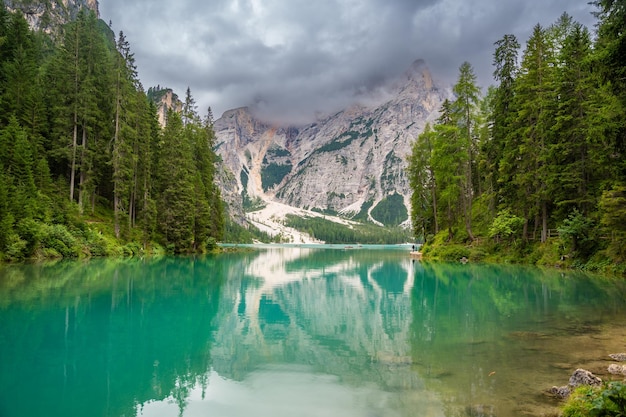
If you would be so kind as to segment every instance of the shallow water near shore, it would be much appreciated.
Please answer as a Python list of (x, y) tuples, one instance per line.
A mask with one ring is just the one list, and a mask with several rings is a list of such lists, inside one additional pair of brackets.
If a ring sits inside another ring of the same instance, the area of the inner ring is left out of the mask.
[(606, 368), (613, 362), (608, 354), (626, 351), (626, 282), (576, 273), (516, 266), (428, 263), (412, 260), (405, 244), (389, 247), (297, 245), (271, 245), (217, 256), (81, 261), (3, 267), (0, 271), (0, 416), (278, 416), (536, 416), (553, 415), (559, 402), (545, 392), (553, 385), (564, 385), (575, 368), (585, 368), (609, 380)]

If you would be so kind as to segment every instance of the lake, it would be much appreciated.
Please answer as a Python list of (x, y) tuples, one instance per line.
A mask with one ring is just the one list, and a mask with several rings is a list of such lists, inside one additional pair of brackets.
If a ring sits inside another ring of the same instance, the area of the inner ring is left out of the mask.
[(102, 259), (2, 267), (0, 271), (0, 417), (60, 416), (321, 416), (363, 417), (446, 416), (539, 416), (553, 411), (559, 403), (545, 392), (553, 385), (565, 385), (574, 369), (582, 367), (607, 378), (608, 354), (626, 351), (626, 285), (624, 281), (529, 267), (434, 263), (411, 260), (406, 247), (335, 247), (294, 245), (261, 247), (247, 252), (198, 257), (168, 257), (148, 259)]

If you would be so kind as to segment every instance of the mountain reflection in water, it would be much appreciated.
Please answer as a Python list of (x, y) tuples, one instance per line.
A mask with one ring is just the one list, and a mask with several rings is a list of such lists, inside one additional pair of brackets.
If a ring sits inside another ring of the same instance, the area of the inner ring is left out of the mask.
[(343, 250), (309, 247), (271, 247), (251, 252), (192, 258), (167, 258), (148, 260), (100, 260), (0, 268), (0, 415), (5, 416), (159, 416), (163, 415), (284, 416), (413, 416), (540, 415), (557, 404), (542, 391), (553, 385), (563, 385), (573, 370), (582, 366), (599, 373), (607, 366), (607, 354), (623, 351), (626, 332), (624, 283), (533, 268), (412, 262), (406, 250)]

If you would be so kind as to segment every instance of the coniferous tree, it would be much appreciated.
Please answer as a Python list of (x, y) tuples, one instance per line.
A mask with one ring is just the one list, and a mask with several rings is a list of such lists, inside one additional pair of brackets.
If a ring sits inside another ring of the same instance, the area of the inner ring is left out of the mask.
[[(488, 113), (489, 121), (491, 126), (490, 137), (481, 144), (481, 151), (487, 173), (490, 178), (489, 183), (490, 188), (497, 194), (507, 191), (502, 189), (510, 180), (511, 172), (500, 171), (500, 163), (503, 159), (507, 141), (515, 115), (513, 104), (515, 89), (515, 82), (518, 70), (518, 51), (521, 46), (513, 34), (508, 34), (495, 43), (496, 47), (493, 63), (495, 67), (493, 75), (498, 84), (493, 92), (489, 103), (491, 107)], [(499, 174), (506, 175), (501, 181)]]
[(511, 183), (518, 191), (514, 197), (525, 203), (520, 207), (523, 213), (518, 213), (525, 219), (524, 237), (527, 237), (529, 222), (534, 221), (535, 230), (541, 227), (541, 241), (545, 242), (547, 238), (550, 192), (547, 182), (549, 163), (548, 158), (555, 104), (555, 76), (554, 72), (555, 62), (554, 52), (547, 30), (538, 25), (536, 25), (524, 51), (519, 77), (517, 77), (514, 107), (518, 117), (507, 141), (506, 161), (504, 168), (511, 172)]
[(5, 58), (1, 63), (4, 82), (1, 90), (3, 91), (1, 105), (3, 118), (6, 124), (11, 114), (19, 117), (23, 114), (31, 96), (37, 74), (37, 58), (38, 52), (35, 39), (21, 13), (17, 12), (10, 17), (4, 44), (6, 51)]
[(475, 157), (478, 147), (478, 133), (479, 123), (478, 115), (480, 95), (480, 90), (476, 83), (476, 77), (472, 67), (468, 62), (464, 62), (459, 69), (459, 78), (453, 89), (456, 98), (452, 105), (453, 117), (458, 127), (458, 132), (461, 138), (459, 149), (465, 154), (459, 159), (462, 161), (464, 174), (461, 180), (461, 200), (461, 204), (465, 228), (470, 240), (474, 239), (472, 228), (472, 204), (474, 195), (476, 191), (474, 184), (478, 184), (475, 180)]
[(9, 209), (15, 222), (25, 218), (36, 216), (37, 202), (37, 192), (34, 179), (33, 170), (34, 162), (31, 147), (26, 133), (19, 124), (16, 117), (12, 115), (8, 124), (0, 133), (1, 162), (9, 179), (7, 186)]
[(140, 156), (138, 159), (138, 175), (140, 206), (138, 213), (139, 224), (142, 231), (142, 235), (144, 246), (146, 246), (150, 240), (154, 238), (156, 223), (157, 211), (155, 199), (156, 182), (157, 176), (155, 172), (157, 157), (157, 152), (161, 130), (158, 120), (156, 107), (152, 101), (143, 100), (144, 105), (141, 107), (142, 113), (141, 120), (143, 124), (141, 129)]
[[(597, 10), (594, 15), (598, 19), (597, 28), (597, 37), (595, 45), (594, 68), (602, 77), (604, 94), (608, 96), (609, 102), (606, 108), (607, 116), (616, 115), (623, 120), (626, 116), (626, 32), (624, 28), (626, 24), (626, 8), (621, 0), (598, 0), (591, 3), (596, 6)], [(623, 122), (617, 125), (613, 125), (604, 132), (613, 148), (612, 153), (617, 157), (612, 161), (621, 182), (626, 182), (626, 126)], [(611, 95), (607, 93), (612, 93), (617, 97), (617, 101), (613, 101)]]
[(411, 155), (409, 156), (408, 173), (409, 180), (412, 191), (411, 198), (411, 218), (414, 235), (425, 237), (430, 233), (435, 234), (439, 233), (439, 228), (437, 218), (437, 187), (431, 161), (435, 139), (435, 134), (429, 124), (426, 124), (423, 132), (413, 144)]
[(167, 246), (177, 253), (190, 251), (193, 245), (194, 233), (195, 215), (194, 198), (195, 193), (194, 180), (194, 165), (192, 145), (186, 138), (181, 116), (169, 109), (167, 117), (167, 124), (163, 132), (162, 140), (160, 144), (157, 169), (159, 185), (157, 204), (159, 230)]
[(463, 183), (467, 173), (468, 153), (466, 147), (467, 143), (464, 138), (454, 113), (452, 103), (446, 99), (442, 105), (441, 114), (434, 128), (434, 134), (433, 149), (430, 163), (434, 173), (434, 180), (437, 184), (438, 196), (438, 207), (441, 212), (437, 214), (443, 220), (438, 222), (448, 230), (448, 238), (452, 239), (455, 235), (454, 230), (457, 225), (456, 219), (463, 217), (463, 200), (462, 193), (464, 192)]
[(110, 136), (110, 122), (106, 122), (110, 117), (110, 109), (111, 95), (108, 87), (111, 81), (110, 72), (111, 64), (109, 51), (106, 45), (106, 40), (98, 28), (97, 17), (91, 12), (86, 15), (82, 42), (85, 56), (84, 77), (84, 84), (81, 96), (81, 103), (79, 165), (79, 195), (78, 199), (79, 211), (82, 213), (89, 199), (93, 202), (95, 191), (99, 184), (106, 179), (97, 174), (104, 162), (101, 155), (105, 154), (107, 140)]
[[(506, 35), (495, 44), (494, 77), (498, 85), (489, 89), (484, 101), (473, 101), (472, 112), (468, 113), (460, 90), (461, 76), (454, 90), (457, 98), (454, 103), (444, 102), (440, 117), (432, 130), (426, 129), (413, 146), (409, 164), (415, 234), (423, 233), (426, 216), (436, 203), (435, 216), (448, 231), (448, 238), (463, 242), (466, 236), (454, 236), (455, 228), (461, 227), (461, 221), (473, 220), (477, 235), (500, 239), (498, 228), (504, 224), (521, 226), (523, 231), (507, 230), (507, 234), (514, 242), (516, 233), (525, 240), (534, 238), (543, 243), (548, 242), (550, 228), (558, 230), (561, 235), (559, 249), (585, 263), (594, 254), (619, 262), (625, 260), (623, 205), (626, 162), (624, 157), (625, 118), (623, 70), (623, 33), (625, 10), (621, 3), (610, 0), (593, 2), (599, 9), (599, 35), (594, 46), (588, 30), (565, 13), (552, 25), (546, 29), (536, 25), (523, 53), (521, 63), (517, 64), (518, 43), (514, 36)], [(429, 199), (427, 190), (431, 182), (429, 169), (436, 185), (435, 199)], [(425, 148), (431, 138), (432, 152)], [(467, 216), (468, 208), (473, 210), (473, 216)], [(470, 180), (472, 194), (468, 194)]]
[(187, 125), (198, 121), (197, 107), (194, 99), (188, 86), (187, 88), (185, 96), (185, 100), (183, 104), (182, 115), (183, 124)]
[(596, 6), (597, 10), (594, 14), (598, 21), (596, 48), (598, 52), (597, 60), (600, 65), (598, 66), (605, 80), (611, 82), (613, 88), (616, 93), (622, 100), (626, 100), (626, 33), (624, 29), (626, 22), (626, 8), (621, 0), (598, 0), (590, 3)]
[(589, 124), (596, 100), (596, 87), (590, 67), (591, 41), (589, 32), (576, 22), (570, 29), (563, 40), (563, 44), (560, 50), (560, 59), (558, 85), (558, 101), (554, 127), (554, 142), (551, 148), (551, 170), (549, 179), (552, 196), (560, 213), (559, 218), (565, 219), (573, 208), (587, 214), (595, 205), (598, 194), (591, 190), (599, 188), (590, 186), (596, 181), (595, 176), (603, 171), (603, 166), (595, 166), (590, 154), (598, 146), (593, 127)]
[(124, 211), (131, 217), (129, 206), (131, 201), (132, 183), (132, 169), (134, 164), (132, 150), (132, 145), (136, 138), (136, 130), (130, 119), (135, 97), (133, 91), (137, 81), (137, 73), (134, 61), (134, 55), (130, 50), (130, 46), (123, 32), (120, 31), (116, 46), (117, 51), (115, 63), (115, 101), (114, 134), (111, 160), (112, 158), (113, 194), (114, 222), (115, 236), (120, 237), (120, 217)]
[[(83, 209), (90, 203), (92, 216), (96, 206), (113, 207), (115, 234), (121, 238), (141, 237), (145, 247), (158, 236), (176, 252), (200, 251), (223, 234), (222, 208), (219, 191), (214, 181), (214, 139), (212, 115), (201, 121), (188, 88), (183, 117), (171, 114), (172, 122), (164, 133), (159, 125), (154, 104), (149, 102), (138, 79), (133, 55), (122, 32), (117, 40), (92, 12), (80, 11), (75, 20), (64, 26), (58, 45), (45, 40), (45, 36), (31, 31), (21, 13), (8, 12), (0, 0), (0, 140), (0, 258), (21, 259), (40, 249), (45, 253), (75, 256), (79, 253), (105, 254), (102, 243), (92, 247), (71, 246), (93, 234), (85, 223)], [(81, 234), (73, 239), (70, 227)], [(60, 198), (60, 192), (71, 198)]]
[(217, 184), (215, 174), (217, 157), (214, 150), (215, 144), (215, 137), (213, 113), (211, 107), (209, 106), (205, 117), (203, 121), (203, 125), (208, 143), (208, 151), (206, 172), (207, 170), (206, 182), (209, 193), (209, 204), (211, 212), (210, 237), (217, 241), (223, 240), (225, 225), (225, 215), (220, 190)]
[(97, 31), (97, 20), (93, 12), (88, 13), (80, 11), (76, 20), (66, 25), (62, 44), (46, 68), (47, 84), (51, 86), (47, 91), (47, 100), (52, 106), (52, 120), (54, 125), (53, 142), (49, 143), (50, 155), (53, 161), (53, 172), (64, 175), (69, 166), (69, 193), (70, 201), (75, 201), (78, 188), (81, 201), (87, 186), (87, 174), (90, 168), (89, 148), (87, 142), (98, 134), (99, 120), (106, 117), (102, 112), (102, 84), (105, 80), (101, 72), (109, 66), (103, 36)]

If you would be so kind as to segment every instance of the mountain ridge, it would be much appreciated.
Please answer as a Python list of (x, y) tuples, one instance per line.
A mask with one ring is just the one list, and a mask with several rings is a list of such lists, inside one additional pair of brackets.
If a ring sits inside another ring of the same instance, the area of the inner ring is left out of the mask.
[(100, 18), (99, 5), (99, 0), (73, 0), (37, 1), (37, 2), (21, 0), (4, 0), (4, 5), (8, 10), (13, 11), (19, 10), (25, 17), (32, 30), (38, 30), (51, 35), (56, 35), (62, 25), (75, 19), (79, 11), (84, 8), (91, 10)]
[[(223, 194), (236, 193), (239, 197), (232, 195), (225, 200), (243, 199), (257, 199), (267, 203), (275, 202), (306, 210), (312, 210), (351, 217), (357, 215), (371, 222), (388, 226), (409, 225), (410, 191), (406, 173), (406, 158), (414, 141), (427, 123), (437, 117), (441, 102), (450, 96), (450, 90), (437, 84), (424, 60), (416, 60), (401, 77), (388, 83), (383, 90), (331, 115), (321, 117), (316, 121), (306, 125), (288, 126), (269, 123), (255, 117), (254, 108), (242, 107), (226, 111), (214, 124), (216, 136), (216, 151), (237, 182), (233, 189), (222, 190)], [(378, 208), (383, 211), (397, 211), (401, 214), (392, 222), (372, 213)]]

